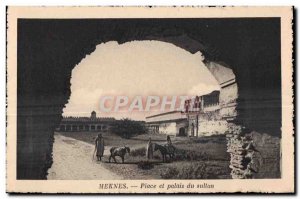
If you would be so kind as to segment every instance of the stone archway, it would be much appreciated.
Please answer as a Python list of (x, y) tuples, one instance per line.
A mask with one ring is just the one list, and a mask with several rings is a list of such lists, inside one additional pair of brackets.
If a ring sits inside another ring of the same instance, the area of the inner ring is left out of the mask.
[[(232, 121), (231, 134), (241, 140), (241, 135), (249, 134), (255, 145), (262, 151), (266, 146), (275, 146), (273, 154), (262, 154), (268, 157), (269, 165), (275, 165), (274, 167), (264, 166), (253, 177), (278, 177), (278, 169), (281, 161), (277, 155), (280, 151), (281, 124), (280, 33), (280, 19), (272, 18), (260, 19), (245, 19), (107, 19), (103, 20), (99, 19), (58, 20), (44, 19), (18, 19), (18, 75), (17, 146), (17, 179), (45, 179), (48, 169), (52, 163), (53, 132), (61, 120), (62, 109), (69, 99), (71, 71), (86, 55), (94, 51), (97, 44), (109, 41), (116, 41), (120, 43), (136, 40), (155, 40), (168, 42), (194, 53), (200, 51), (204, 54), (207, 64), (214, 62), (223, 63), (234, 71), (238, 88), (238, 96), (236, 109), (237, 115)], [(267, 138), (272, 141), (263, 144), (259, 138)]]

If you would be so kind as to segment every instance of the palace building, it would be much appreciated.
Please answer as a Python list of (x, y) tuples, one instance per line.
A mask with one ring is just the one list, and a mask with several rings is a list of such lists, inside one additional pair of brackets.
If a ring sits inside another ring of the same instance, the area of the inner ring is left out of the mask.
[(172, 135), (177, 136), (187, 136), (188, 122), (188, 121), (186, 116), (187, 115), (180, 111), (170, 111), (172, 112), (167, 112), (146, 117), (146, 128), (147, 126), (149, 132), (152, 133), (156, 133)]
[(146, 117), (146, 121), (147, 127), (149, 132), (154, 133), (165, 134), (177, 136), (190, 137), (204, 136), (207, 134), (215, 133), (215, 131), (225, 131), (227, 128), (227, 123), (224, 122), (219, 115), (220, 106), (219, 101), (220, 91), (214, 91), (206, 95), (196, 96), (185, 101), (184, 110), (180, 111), (172, 111), (159, 114), (153, 115)]
[(236, 81), (235, 76), (232, 70), (217, 63), (209, 63), (208, 68), (212, 74), (213, 74), (220, 86), (220, 91), (214, 91), (206, 95), (201, 96), (197, 96), (193, 99), (187, 100), (185, 104), (185, 112), (187, 116), (188, 122), (188, 135), (192, 137), (216, 135), (217, 134), (224, 134), (228, 129), (228, 121), (232, 120), (236, 115), (236, 111), (235, 109), (238, 90)]
[(56, 130), (59, 131), (67, 132), (84, 131), (89, 131), (106, 132), (109, 130), (115, 121), (115, 118), (109, 117), (97, 117), (95, 111), (92, 111), (90, 117), (73, 117), (71, 116), (67, 117), (63, 117), (63, 118), (59, 126)]
[(232, 70), (217, 63), (209, 63), (208, 66), (209, 71), (213, 74), (220, 86), (220, 90), (215, 90), (208, 94), (196, 96), (185, 101), (184, 109), (182, 112), (178, 111), (168, 112), (147, 117), (146, 122), (149, 131), (153, 133), (160, 133), (178, 136), (200, 137), (226, 133), (228, 129), (228, 121), (232, 120), (236, 115), (236, 111), (235, 109), (238, 89), (235, 76)]

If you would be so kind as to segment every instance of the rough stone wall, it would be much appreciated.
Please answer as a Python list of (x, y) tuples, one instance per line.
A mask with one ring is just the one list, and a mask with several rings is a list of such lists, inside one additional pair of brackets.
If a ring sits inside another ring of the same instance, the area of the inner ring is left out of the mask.
[(231, 132), (227, 136), (227, 150), (230, 154), (231, 158), (230, 162), (231, 174), (233, 178), (243, 179), (248, 178), (280, 178), (281, 176), (280, 166), (281, 162), (281, 148), (281, 140), (280, 138), (257, 132), (243, 133), (245, 130), (240, 126), (234, 124), (230, 124), (229, 131)]
[(229, 124), (229, 132), (227, 135), (227, 152), (230, 153), (230, 162), (231, 174), (232, 178), (243, 179), (248, 178), (252, 178), (253, 174), (251, 166), (252, 157), (255, 152), (251, 147), (252, 146), (252, 139), (249, 137), (242, 136), (242, 127), (234, 124)]

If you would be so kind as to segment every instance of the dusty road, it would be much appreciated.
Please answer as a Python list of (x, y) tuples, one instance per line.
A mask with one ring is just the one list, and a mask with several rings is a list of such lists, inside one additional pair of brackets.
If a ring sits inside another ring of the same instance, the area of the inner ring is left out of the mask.
[[(52, 167), (48, 170), (48, 174), (47, 178), (50, 180), (115, 180), (122, 179), (122, 176), (119, 176), (107, 169), (102, 165), (106, 163), (94, 161), (92, 155), (94, 150), (94, 146), (90, 144), (84, 142), (60, 135), (55, 135), (55, 140), (53, 148), (53, 163)], [(105, 154), (108, 154), (108, 146), (105, 149)]]

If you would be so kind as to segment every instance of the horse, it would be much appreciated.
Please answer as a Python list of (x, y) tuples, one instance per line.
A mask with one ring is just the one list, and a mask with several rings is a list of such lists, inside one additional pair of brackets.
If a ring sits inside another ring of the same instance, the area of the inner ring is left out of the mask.
[(175, 148), (173, 145), (160, 145), (156, 143), (153, 143), (153, 151), (155, 151), (159, 150), (162, 156), (163, 160), (164, 163), (166, 160), (166, 155), (169, 155), (169, 158), (172, 159), (174, 158)]
[(113, 147), (110, 149), (110, 153), (111, 153), (109, 158), (109, 162), (111, 162), (111, 159), (112, 157), (117, 164), (117, 162), (115, 158), (117, 156), (121, 157), (122, 159), (122, 163), (124, 163), (124, 157), (126, 153), (130, 154), (130, 148), (125, 146), (123, 147)]

